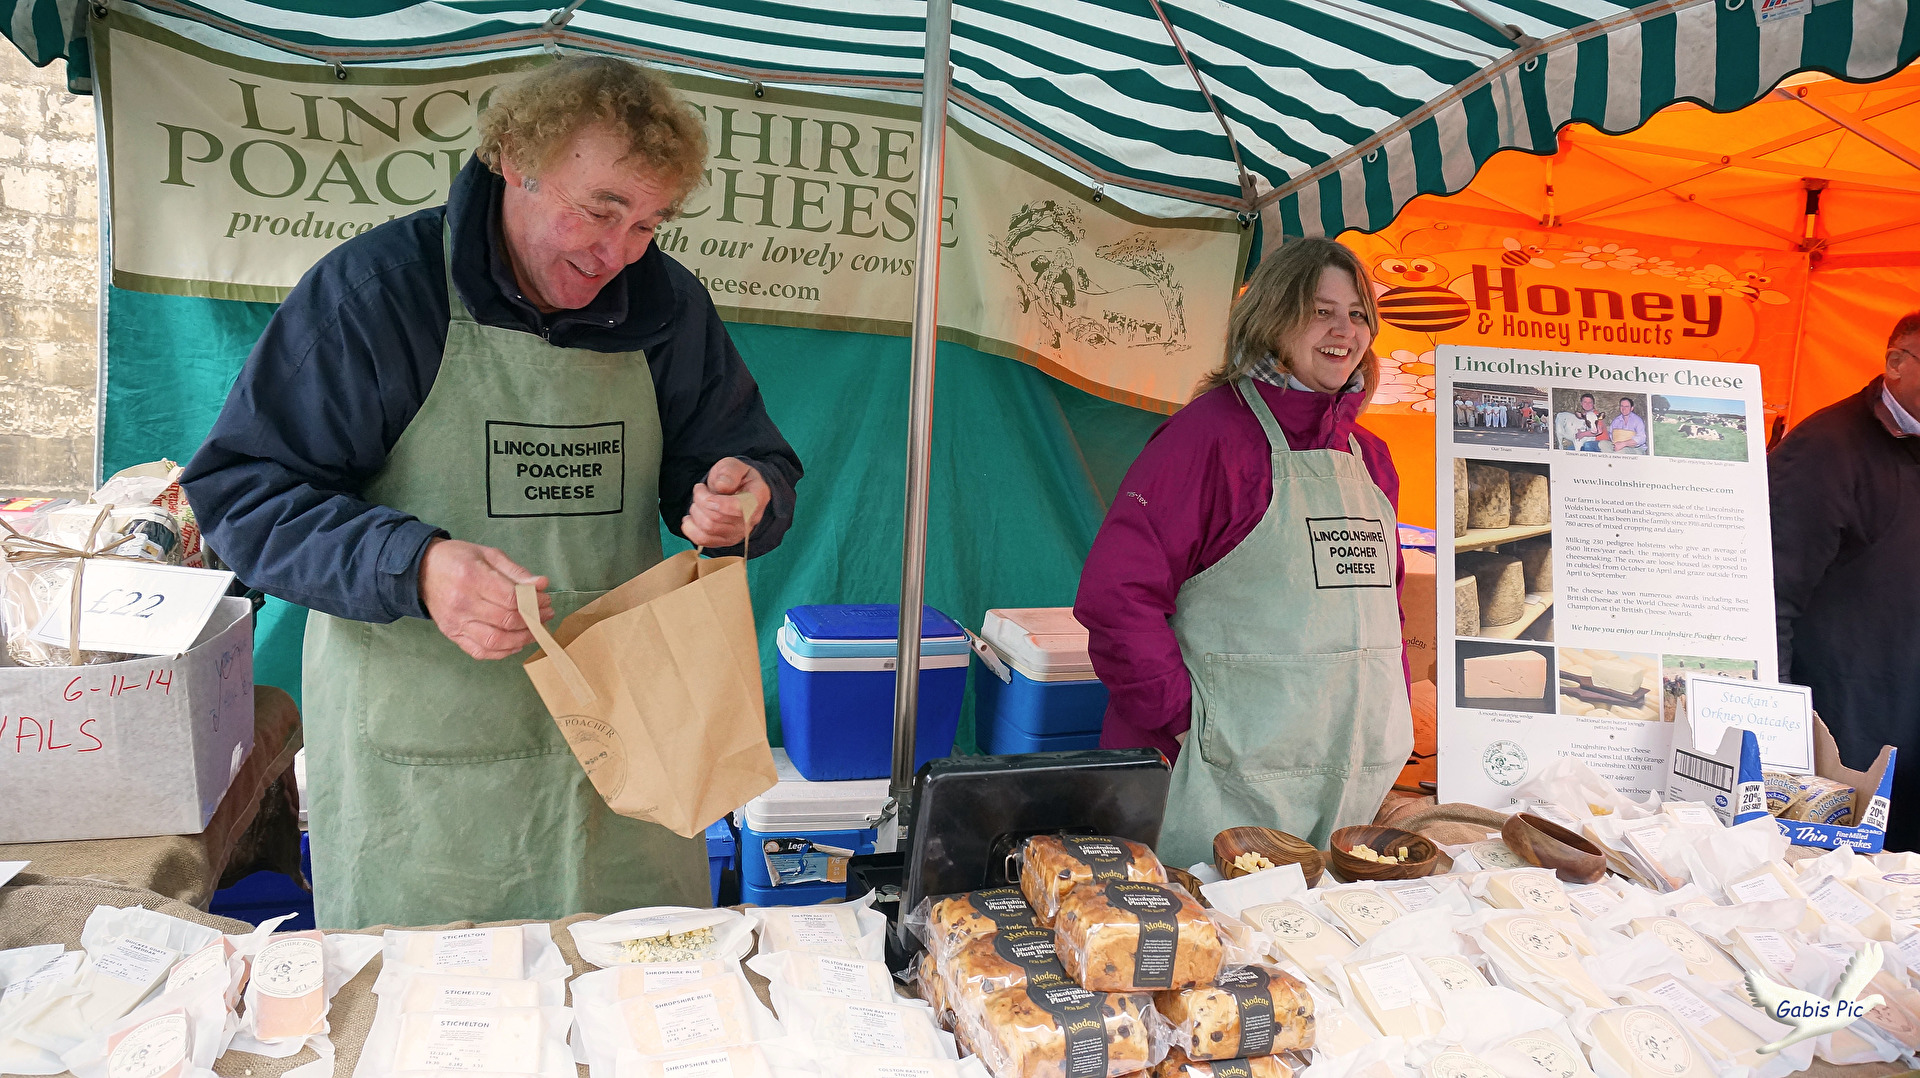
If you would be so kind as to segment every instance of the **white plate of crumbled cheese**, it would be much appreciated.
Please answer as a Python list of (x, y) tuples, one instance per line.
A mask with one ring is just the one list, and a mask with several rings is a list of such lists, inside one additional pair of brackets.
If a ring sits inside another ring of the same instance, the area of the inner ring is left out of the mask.
[(663, 906), (622, 911), (594, 921), (578, 922), (568, 927), (582, 958), (600, 968), (637, 963), (738, 962), (752, 949), (753, 929), (747, 918), (734, 910)]

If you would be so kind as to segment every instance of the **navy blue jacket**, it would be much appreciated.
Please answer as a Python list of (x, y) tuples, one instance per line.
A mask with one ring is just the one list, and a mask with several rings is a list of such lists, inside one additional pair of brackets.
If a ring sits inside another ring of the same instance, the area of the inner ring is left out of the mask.
[(772, 421), (703, 284), (656, 245), (611, 281), (588, 308), (542, 315), (521, 293), (496, 239), (503, 181), (475, 158), (457, 177), (446, 206), (419, 211), (346, 241), (314, 265), (280, 306), (257, 342), (208, 438), (187, 466), (182, 482), (209, 545), (251, 587), (328, 614), (377, 623), (426, 614), (418, 588), (418, 567), (429, 539), (449, 535), (435, 524), (359, 497), (428, 396), (441, 363), (449, 318), (442, 228), (451, 221), (454, 283), (475, 320), (487, 325), (536, 334), (556, 345), (605, 352), (645, 351), (654, 381), (663, 434), (659, 512), (676, 535), (696, 486), (715, 462), (730, 455), (752, 462), (771, 488), (770, 504), (750, 543), (755, 556), (776, 547), (792, 520), (800, 462)]

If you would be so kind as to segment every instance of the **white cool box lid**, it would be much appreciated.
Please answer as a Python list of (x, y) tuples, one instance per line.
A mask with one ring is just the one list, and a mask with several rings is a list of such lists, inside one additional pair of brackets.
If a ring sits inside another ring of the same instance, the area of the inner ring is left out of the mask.
[(980, 636), (994, 647), (1001, 657), (1024, 676), (1039, 682), (1084, 681), (1096, 678), (1088, 651), (1088, 631), (1074, 617), (1071, 607), (1055, 608), (994, 609), (987, 611)]
[(876, 825), (889, 795), (890, 779), (813, 782), (801, 776), (782, 747), (772, 749), (778, 781), (772, 789), (750, 801), (741, 812), (745, 825), (760, 833), (799, 833), (867, 829)]

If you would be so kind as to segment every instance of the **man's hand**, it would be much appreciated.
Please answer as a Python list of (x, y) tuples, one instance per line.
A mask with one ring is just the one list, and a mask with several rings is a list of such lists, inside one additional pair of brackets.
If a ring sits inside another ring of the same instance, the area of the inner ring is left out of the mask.
[(420, 565), (420, 592), (429, 615), (442, 633), (473, 658), (487, 660), (506, 658), (519, 652), (533, 639), (516, 608), (515, 585), (531, 582), (540, 593), (539, 613), (543, 622), (554, 617), (551, 602), (545, 591), (550, 581), (515, 564), (499, 549), (456, 540), (432, 539)]
[[(696, 485), (688, 514), (682, 520), (681, 534), (689, 541), (702, 548), (724, 548), (741, 544), (764, 516), (771, 494), (770, 488), (757, 470), (740, 458), (722, 458), (711, 467), (704, 483)], [(749, 493), (756, 499), (751, 519), (743, 519), (740, 504), (732, 495)]]

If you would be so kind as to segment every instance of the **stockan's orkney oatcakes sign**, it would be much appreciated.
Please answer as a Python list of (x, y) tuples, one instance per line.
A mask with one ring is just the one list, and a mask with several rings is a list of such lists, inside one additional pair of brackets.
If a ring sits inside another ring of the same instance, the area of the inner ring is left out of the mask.
[[(346, 239), (443, 200), (479, 139), (476, 118), (500, 86), (540, 59), (527, 57), (436, 69), (355, 67), (345, 82), (319, 63), (278, 63), (224, 54), (119, 11), (94, 23), (113, 212), (113, 281), (119, 288), (277, 303), (315, 261)], [(942, 227), (942, 337), (1025, 361), (1110, 399), (1166, 411), (1188, 398), (1199, 376), (1219, 363), (1227, 313), (1250, 238), (1230, 217), (1148, 218), (1101, 200), (989, 139), (950, 127)], [(918, 109), (776, 88), (757, 99), (746, 85), (676, 74), (675, 83), (704, 117), (711, 150), (707, 182), (655, 241), (698, 275), (727, 319), (903, 335), (910, 327), (917, 241)]]

